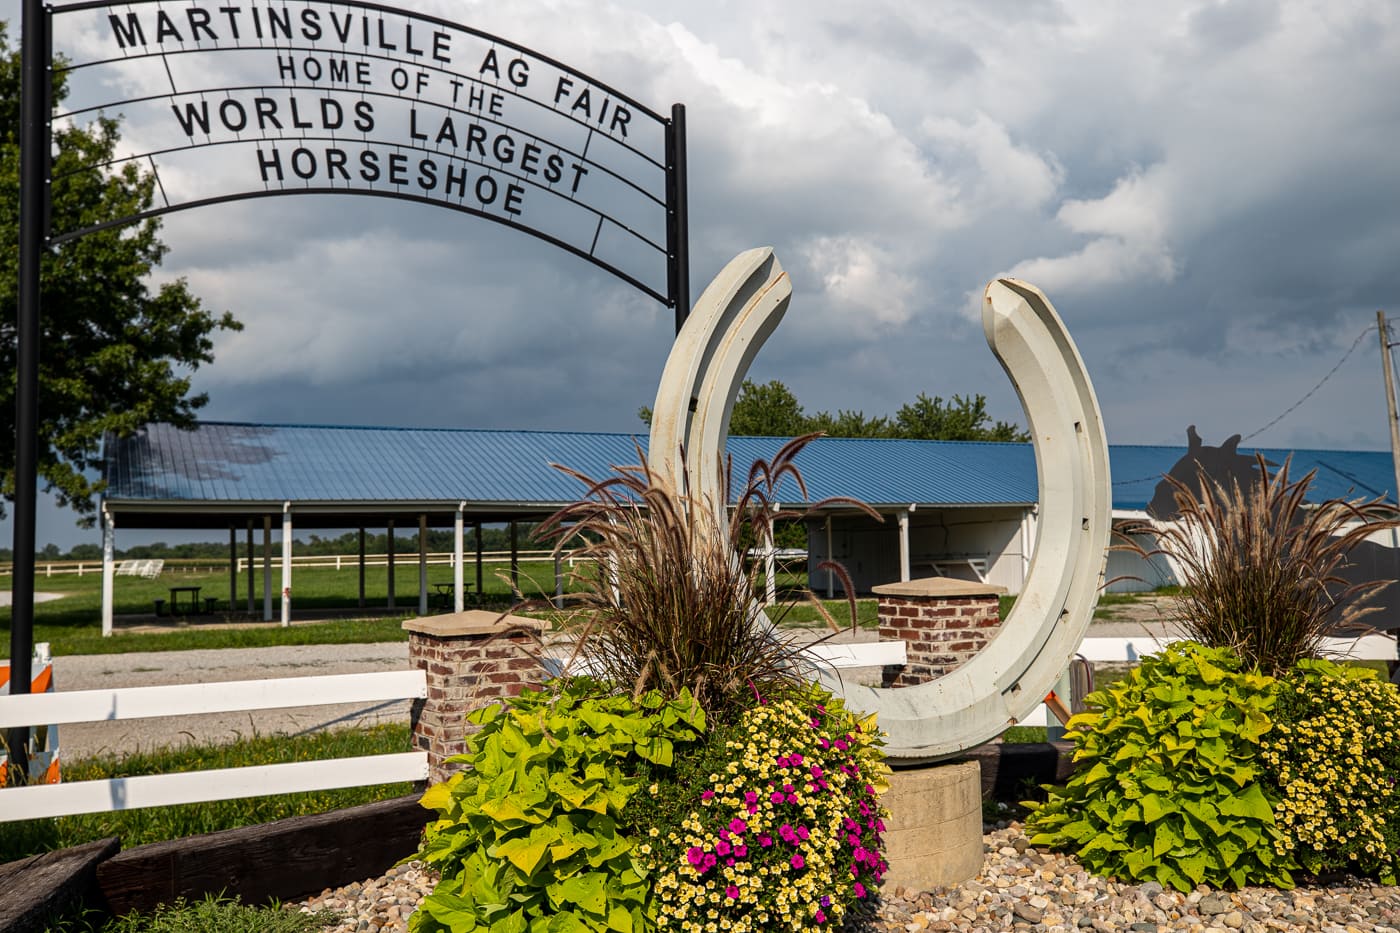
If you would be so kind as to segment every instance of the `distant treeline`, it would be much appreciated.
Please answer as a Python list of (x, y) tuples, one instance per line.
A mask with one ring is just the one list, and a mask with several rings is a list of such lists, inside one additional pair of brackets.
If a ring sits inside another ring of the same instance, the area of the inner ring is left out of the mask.
[[(161, 542), (114, 549), (116, 559), (228, 559), (229, 545), (226, 539), (222, 541), (176, 544)], [(350, 531), (332, 539), (313, 534), (306, 538), (294, 537), (294, 553), (301, 555), (354, 555), (358, 553), (358, 532)], [(100, 544), (82, 543), (65, 552), (53, 544), (47, 545), (36, 554), (40, 561), (100, 560), (103, 554)], [(482, 526), (482, 548), (488, 551), (504, 551), (511, 547), (508, 527)], [(451, 530), (428, 529), (427, 542), (429, 552), (450, 552), (454, 546), (454, 534)], [(521, 522), (517, 526), (518, 546), (523, 550), (539, 549), (549, 546), (530, 537), (537, 524)], [(416, 553), (418, 546), (417, 531), (406, 534), (396, 531), (394, 536), (396, 553)], [(366, 533), (365, 541), (366, 553), (382, 554), (388, 551), (388, 534)], [(470, 552), (475, 548), (474, 531), (467, 527), (463, 546)], [(0, 548), (0, 562), (13, 561), (13, 549)], [(246, 549), (246, 532), (240, 530), (238, 537), (239, 554)], [(261, 529), (255, 529), (255, 548), (260, 551), (262, 540)]]

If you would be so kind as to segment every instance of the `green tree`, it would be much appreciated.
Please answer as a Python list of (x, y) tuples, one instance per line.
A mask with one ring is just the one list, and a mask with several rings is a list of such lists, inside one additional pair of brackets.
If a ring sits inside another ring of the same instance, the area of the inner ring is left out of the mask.
[[(47, 489), (90, 521), (100, 483), (92, 478), (100, 463), (101, 440), (105, 432), (128, 435), (149, 421), (191, 426), (208, 396), (191, 393), (191, 371), (213, 360), (213, 333), (242, 328), (229, 312), (217, 316), (205, 310), (182, 279), (151, 289), (147, 279), (167, 251), (157, 236), (160, 222), (152, 220), (100, 230), (46, 251), (41, 262), (39, 445), (39, 474)], [(115, 172), (99, 168), (113, 159), (119, 139), (117, 120), (102, 116), (87, 126), (55, 126), (51, 217), (53, 231), (77, 229), (137, 213), (151, 206), (156, 179), (128, 162)], [(5, 23), (0, 20), (0, 226), (9, 244), (17, 243), (19, 190), (20, 55), (10, 47)], [(0, 369), (11, 375), (0, 383), (0, 487), (7, 499), (14, 495), (16, 328), (14, 315), (7, 313), (0, 322)], [(18, 255), (13, 246), (0, 254), (0, 302), (7, 310), (17, 307)], [(56, 107), (66, 94), (62, 73), (56, 71), (52, 100)]]
[(736, 399), (730, 419), (730, 432), (735, 435), (789, 437), (807, 433), (809, 421), (804, 415), (802, 407), (793, 393), (782, 383), (776, 380), (760, 385), (745, 379)]
[[(893, 438), (972, 441), (1027, 442), (1031, 436), (1013, 423), (992, 420), (986, 409), (986, 399), (982, 394), (966, 397), (955, 394), (947, 404), (941, 397), (920, 393), (913, 403), (902, 406), (893, 419), (882, 416), (867, 417), (864, 412), (840, 410), (834, 415), (825, 411), (809, 416), (789, 388), (776, 379), (761, 385), (745, 379), (735, 403), (729, 431), (733, 435), (790, 437), (819, 431), (833, 437), (860, 438)], [(652, 409), (642, 407), (637, 415), (650, 426)]]
[(914, 402), (901, 407), (894, 419), (894, 436), (907, 438), (972, 441), (1027, 442), (1031, 436), (1013, 424), (1000, 421), (993, 422), (986, 410), (986, 398), (981, 394), (969, 397), (954, 394), (948, 404), (940, 397), (920, 393)]

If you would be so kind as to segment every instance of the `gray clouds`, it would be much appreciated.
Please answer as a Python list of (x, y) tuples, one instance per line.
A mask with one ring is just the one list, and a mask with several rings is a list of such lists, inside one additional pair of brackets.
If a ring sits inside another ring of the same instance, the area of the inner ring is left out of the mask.
[[(1386, 0), (1359, 2), (985, 3), (972, 0), (711, 4), (526, 0), (510, 4), (416, 0), (406, 5), (498, 34), (559, 59), (664, 111), (674, 100), (688, 105), (694, 294), (741, 249), (772, 244), (796, 286), (791, 309), (750, 375), (784, 380), (809, 408), (889, 412), (918, 393), (986, 392), (996, 418), (1022, 420), (1011, 390), (982, 341), (975, 304), (987, 279), (1012, 272), (1045, 288), (1071, 329), (1095, 381), (1113, 443), (1177, 443), (1190, 422), (1210, 441), (1259, 428), (1313, 386), (1383, 307), (1400, 316), (1400, 94), (1400, 9)], [(650, 403), (671, 335), (670, 312), (583, 262), (518, 233), (467, 216), (374, 198), (277, 198), (169, 216), (164, 276), (184, 276), (212, 308), (233, 310), (248, 329), (219, 339), (215, 363), (196, 374), (216, 419), (637, 431), (636, 407)], [(1255, 441), (1273, 446), (1385, 447), (1387, 439), (1374, 336), (1310, 402)], [(17, 27), (17, 0), (0, 0), (0, 11)]]

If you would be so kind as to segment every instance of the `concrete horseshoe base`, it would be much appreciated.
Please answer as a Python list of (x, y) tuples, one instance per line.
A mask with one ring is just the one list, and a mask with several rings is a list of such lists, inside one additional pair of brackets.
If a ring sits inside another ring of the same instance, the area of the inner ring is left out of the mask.
[(889, 777), (890, 787), (881, 801), (891, 811), (884, 836), (888, 868), (884, 884), (887, 891), (899, 887), (920, 892), (973, 879), (983, 867), (983, 847), (980, 767), (976, 761), (957, 762), (894, 770)]

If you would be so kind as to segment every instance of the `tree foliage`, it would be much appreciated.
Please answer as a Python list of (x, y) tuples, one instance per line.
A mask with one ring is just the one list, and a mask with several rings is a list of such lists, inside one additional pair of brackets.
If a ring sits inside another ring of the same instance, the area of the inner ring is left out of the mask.
[[(993, 420), (986, 409), (986, 397), (981, 394), (966, 396), (955, 394), (946, 403), (942, 397), (919, 393), (914, 402), (902, 406), (893, 418), (882, 416), (867, 416), (861, 411), (838, 410), (835, 414), (825, 411), (807, 415), (795, 395), (785, 384), (775, 379), (761, 385), (745, 379), (731, 414), (730, 431), (733, 435), (787, 437), (819, 432), (834, 437), (863, 438), (891, 438), (968, 441), (1025, 442), (1030, 440), (1030, 435), (1013, 423)], [(637, 415), (650, 425), (651, 409), (643, 407)]]
[[(39, 446), (39, 476), (60, 503), (90, 516), (100, 484), (91, 477), (99, 464), (102, 437), (108, 430), (123, 436), (152, 421), (192, 427), (195, 412), (207, 403), (207, 395), (191, 393), (191, 371), (213, 359), (213, 333), (242, 327), (229, 313), (211, 315), (180, 279), (152, 288), (148, 278), (168, 250), (157, 237), (159, 222), (153, 219), (91, 233), (46, 251), (41, 262)], [(151, 206), (156, 179), (129, 162), (114, 172), (101, 167), (113, 159), (119, 139), (117, 120), (103, 116), (84, 126), (54, 126), (50, 225), (54, 232), (83, 228), (140, 212)], [(0, 22), (0, 223), (10, 244), (17, 243), (19, 192), (20, 54), (10, 47), (4, 22)], [(0, 384), (0, 481), (6, 498), (13, 498), (15, 458), (14, 401), (17, 348), (16, 317), (7, 313), (0, 323), (0, 364), (11, 376)], [(13, 247), (0, 254), (0, 300), (8, 310), (18, 307), (18, 253)], [(54, 106), (66, 96), (61, 72), (55, 71)]]

